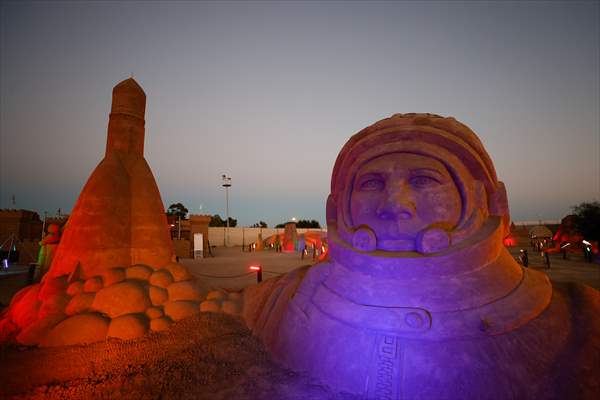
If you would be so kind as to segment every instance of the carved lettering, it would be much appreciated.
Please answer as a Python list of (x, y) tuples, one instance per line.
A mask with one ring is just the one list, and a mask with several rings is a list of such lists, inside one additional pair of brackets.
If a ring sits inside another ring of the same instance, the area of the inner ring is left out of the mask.
[(372, 364), (372, 383), (368, 389), (368, 398), (382, 400), (397, 400), (399, 396), (398, 380), (400, 367), (400, 359), (398, 349), (397, 337), (386, 335), (380, 335), (377, 339), (376, 349)]

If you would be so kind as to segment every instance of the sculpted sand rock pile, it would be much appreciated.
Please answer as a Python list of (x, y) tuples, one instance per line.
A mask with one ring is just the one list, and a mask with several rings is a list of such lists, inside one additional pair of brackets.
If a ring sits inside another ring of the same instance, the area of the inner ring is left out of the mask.
[(108, 137), (105, 157), (90, 176), (75, 205), (49, 270), (40, 283), (23, 289), (14, 296), (10, 305), (0, 317), (0, 341), (14, 340), (25, 345), (55, 346), (94, 342), (111, 337), (129, 339), (141, 336), (150, 330), (165, 330), (175, 320), (184, 318), (199, 312), (200, 294), (192, 276), (185, 267), (172, 261), (174, 257), (162, 200), (152, 173), (143, 155), (144, 135), (145, 93), (133, 79), (127, 79), (113, 88), (113, 100), (108, 129)]
[[(334, 388), (366, 398), (409, 399), (558, 398), (547, 387), (569, 386), (570, 398), (595, 398), (600, 382), (600, 292), (585, 286), (554, 287), (545, 274), (519, 266), (501, 243), (509, 230), (509, 212), (506, 192), (483, 145), (470, 129), (454, 119), (430, 114), (398, 114), (376, 123), (351, 137), (340, 153), (334, 166), (326, 211), (328, 228), (329, 260), (244, 289), (242, 317), (278, 361), (292, 370), (304, 372)], [(202, 310), (225, 311), (225, 296), (215, 294), (201, 305)]]
[(200, 303), (200, 312), (213, 312), (217, 313), (222, 312), (235, 316), (241, 316), (243, 305), (243, 294), (239, 292), (228, 292), (224, 290), (215, 290), (208, 293), (205, 300)]

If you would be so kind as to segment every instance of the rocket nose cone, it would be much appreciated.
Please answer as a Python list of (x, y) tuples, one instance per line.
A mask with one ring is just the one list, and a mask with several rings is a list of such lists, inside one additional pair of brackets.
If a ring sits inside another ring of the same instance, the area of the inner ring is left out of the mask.
[(146, 96), (140, 85), (132, 78), (129, 78), (116, 85), (113, 89), (111, 113), (116, 114), (127, 114), (144, 120), (145, 110)]

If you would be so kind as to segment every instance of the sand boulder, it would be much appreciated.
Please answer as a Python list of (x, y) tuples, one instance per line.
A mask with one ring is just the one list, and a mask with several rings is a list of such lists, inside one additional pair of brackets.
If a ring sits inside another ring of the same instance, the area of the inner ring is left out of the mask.
[(145, 314), (128, 314), (112, 319), (109, 325), (107, 336), (112, 337), (119, 338), (124, 340), (137, 338), (143, 336), (148, 331), (149, 325), (149, 321)]
[(228, 295), (228, 299), (231, 300), (240, 300), (244, 297), (243, 296), (241, 292), (230, 292)]
[(170, 272), (173, 278), (174, 282), (186, 281), (193, 279), (193, 277), (186, 267), (180, 264), (176, 263), (170, 263), (162, 268)]
[(154, 319), (150, 321), (150, 329), (153, 331), (163, 331), (168, 329), (172, 323), (171, 319), (167, 317), (163, 317), (155, 319)]
[(89, 310), (93, 302), (95, 297), (95, 293), (81, 293), (71, 298), (65, 309), (65, 314), (69, 315), (73, 315), (81, 313)]
[(38, 311), (41, 305), (41, 303), (38, 298), (41, 286), (37, 284), (23, 289), (16, 294), (13, 299), (14, 307), (12, 307), (11, 312), (12, 321), (22, 329), (35, 321), (37, 318)]
[(102, 278), (100, 276), (96, 276), (86, 280), (83, 287), (84, 292), (92, 292), (90, 293), (96, 292), (103, 288)]
[(168, 300), (168, 293), (166, 289), (159, 287), (153, 286), (149, 286), (148, 288), (148, 292), (152, 305), (156, 306), (160, 306), (161, 305)]
[(150, 284), (159, 287), (166, 288), (173, 283), (173, 278), (170, 272), (166, 270), (160, 270), (153, 272), (149, 279)]
[(221, 304), (219, 301), (215, 300), (204, 300), (200, 305), (200, 311), (203, 312), (214, 312), (216, 313), (221, 312)]
[(198, 303), (191, 301), (170, 301), (164, 304), (164, 313), (173, 320), (176, 321), (190, 316), (199, 313), (199, 308)]
[(92, 305), (92, 309), (104, 313), (113, 319), (122, 315), (134, 313), (144, 313), (147, 308), (151, 306), (151, 303), (144, 286), (138, 282), (127, 280), (105, 288), (97, 292)]
[(39, 344), (41, 340), (45, 337), (49, 330), (51, 329), (68, 316), (62, 313), (54, 313), (41, 318), (28, 326), (19, 333), (16, 339), (21, 345), (33, 346)]
[(83, 313), (67, 318), (54, 327), (40, 342), (40, 347), (50, 347), (67, 345), (91, 343), (103, 340), (106, 338), (109, 324), (109, 320), (97, 313)]
[(69, 302), (71, 298), (70, 296), (63, 292), (64, 293), (58, 293), (50, 297), (43, 301), (38, 312), (37, 319), (42, 318), (52, 314), (59, 314), (64, 312), (66, 307)]
[(163, 317), (164, 313), (161, 307), (151, 307), (146, 310), (146, 316), (150, 319), (154, 319), (158, 318)]
[(152, 268), (148, 266), (141, 264), (137, 264), (126, 269), (125, 271), (127, 279), (134, 279), (146, 281), (149, 279), (153, 272)]
[(172, 284), (167, 287), (169, 300), (171, 301), (184, 300), (197, 301), (197, 302), (201, 301), (201, 294), (199, 289), (197, 285), (192, 281), (180, 281)]
[(206, 297), (207, 300), (217, 300), (221, 301), (225, 299), (227, 296), (227, 295), (224, 291), (218, 290), (209, 291)]
[(227, 314), (234, 315), (240, 315), (241, 311), (241, 306), (240, 302), (236, 301), (229, 300), (225, 300), (224, 302), (223, 300), (221, 307), (223, 312)]

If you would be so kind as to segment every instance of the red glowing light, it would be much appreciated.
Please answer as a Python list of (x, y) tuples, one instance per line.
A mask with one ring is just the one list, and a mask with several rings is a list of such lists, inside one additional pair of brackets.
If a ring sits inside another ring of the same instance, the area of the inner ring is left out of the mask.
[(250, 266), (250, 270), (255, 271), (259, 271), (261, 270), (261, 266), (257, 265), (252, 265), (254, 266)]
[(506, 247), (512, 247), (516, 245), (516, 242), (513, 238), (507, 237), (503, 239), (503, 242)]

